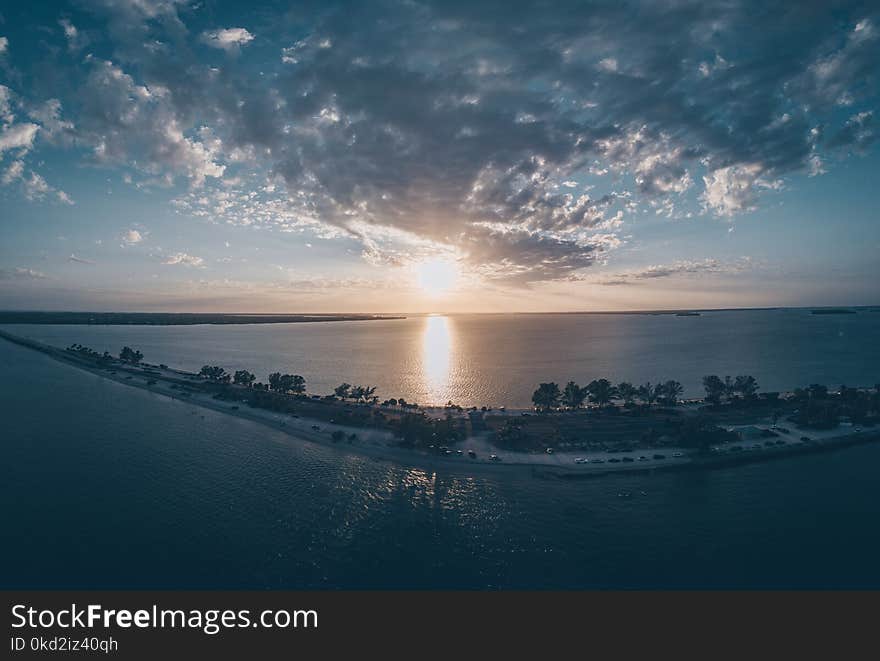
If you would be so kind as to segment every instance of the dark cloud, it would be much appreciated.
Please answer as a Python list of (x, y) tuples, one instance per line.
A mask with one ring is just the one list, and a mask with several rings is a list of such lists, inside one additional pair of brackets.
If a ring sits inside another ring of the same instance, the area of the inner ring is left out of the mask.
[[(689, 194), (714, 215), (731, 216), (756, 207), (762, 189), (778, 188), (781, 178), (794, 171), (822, 172), (822, 150), (865, 149), (874, 139), (869, 125), (876, 98), (876, 63), (880, 58), (877, 3), (770, 3), (745, 0), (623, 3), (456, 1), (341, 3), (302, 3), (282, 16), (259, 4), (251, 16), (219, 27), (196, 4), (180, 0), (98, 0), (82, 3), (106, 24), (110, 55), (87, 58), (85, 83), (74, 96), (69, 113), (80, 145), (89, 147), (97, 161), (129, 164), (154, 177), (185, 175), (195, 187), (208, 186), (179, 201), (182, 209), (253, 224), (278, 224), (284, 229), (306, 224), (360, 240), (371, 259), (402, 259), (419, 251), (453, 249), (483, 274), (523, 281), (569, 278), (619, 243), (616, 230), (634, 204), (667, 205)], [(267, 178), (284, 182), (284, 204), (254, 192)], [(241, 187), (215, 186), (215, 179), (242, 176)], [(204, 41), (225, 50), (242, 51), (233, 59)], [(585, 184), (601, 187), (594, 197)], [(50, 116), (60, 123), (58, 107)]]
[(830, 139), (829, 144), (834, 147), (850, 147), (858, 151), (864, 151), (877, 140), (873, 111), (864, 111), (850, 117), (839, 131)]
[(753, 269), (757, 266), (750, 258), (745, 257), (732, 261), (725, 261), (709, 258), (701, 260), (682, 260), (662, 265), (654, 265), (638, 270), (617, 274), (596, 282), (596, 284), (611, 286), (631, 285), (636, 284), (640, 281), (661, 279), (698, 274), (719, 274), (742, 273)]

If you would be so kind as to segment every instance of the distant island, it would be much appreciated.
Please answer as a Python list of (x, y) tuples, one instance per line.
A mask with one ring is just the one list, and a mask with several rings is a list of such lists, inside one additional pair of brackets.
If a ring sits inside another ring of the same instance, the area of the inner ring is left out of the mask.
[(404, 319), (404, 316), (390, 316), (367, 314), (236, 314), (211, 313), (136, 313), (114, 312), (52, 312), (30, 311), (0, 311), (0, 324), (93, 325), (142, 325), (261, 324), (383, 320)]
[(540, 383), (533, 394), (533, 409), (464, 408), (450, 401), (444, 406), (424, 406), (398, 398), (380, 399), (374, 386), (342, 383), (329, 394), (309, 394), (304, 376), (273, 371), (263, 383), (245, 368), (231, 373), (219, 365), (206, 365), (197, 373), (145, 362), (142, 352), (127, 345), (116, 355), (76, 344), (63, 349), (0, 331), (0, 337), (103, 377), (184, 402), (258, 422), (299, 439), (328, 444), (341, 444), (363, 454), (413, 465), (437, 461), (487, 466), (499, 464), (530, 467), (543, 477), (599, 476), (607, 473), (712, 467), (828, 450), (880, 440), (880, 386), (854, 388), (841, 385), (836, 391), (817, 383), (785, 393), (761, 391), (754, 377), (706, 375), (703, 380), (705, 398), (682, 400), (683, 386), (675, 380), (638, 384), (595, 379), (586, 384)]

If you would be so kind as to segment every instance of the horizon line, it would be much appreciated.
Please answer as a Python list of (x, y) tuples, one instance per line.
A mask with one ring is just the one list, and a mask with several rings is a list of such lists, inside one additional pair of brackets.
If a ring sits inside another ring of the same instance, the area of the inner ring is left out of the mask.
[(694, 312), (770, 311), (775, 310), (834, 309), (844, 309), (859, 310), (876, 308), (880, 309), (880, 304), (863, 304), (861, 305), (831, 305), (761, 306), (706, 308), (650, 308), (626, 310), (557, 310), (481, 312), (451, 311), (395, 312), (388, 311), (376, 312), (356, 312), (352, 311), (322, 312), (301, 311), (291, 312), (257, 312), (237, 311), (233, 312), (144, 310), (129, 311), (119, 310), (73, 310), (51, 309), (8, 309), (0, 308), (0, 314), (83, 314), (154, 315), (200, 315), (229, 316), (310, 316), (321, 317), (344, 316), (357, 316), (361, 317), (378, 316), (485, 315), (535, 315), (558, 314), (574, 315), (583, 314), (638, 314)]

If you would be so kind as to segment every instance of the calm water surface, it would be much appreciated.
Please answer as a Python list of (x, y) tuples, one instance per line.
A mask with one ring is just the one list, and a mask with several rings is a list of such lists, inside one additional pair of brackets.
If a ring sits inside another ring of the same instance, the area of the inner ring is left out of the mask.
[(638, 383), (674, 378), (682, 382), (687, 395), (701, 395), (701, 377), (712, 372), (721, 375), (754, 374), (764, 390), (784, 390), (816, 382), (832, 385), (872, 385), (880, 380), (880, 311), (847, 315), (811, 315), (809, 310), (707, 312), (696, 318), (670, 315), (460, 315), (383, 321), (231, 326), (4, 326), (7, 330), (61, 346), (76, 342), (115, 353), (126, 343), (141, 349), (148, 361), (197, 370), (206, 363), (223, 365), (228, 370), (249, 369), (263, 381), (273, 371), (302, 374), (312, 392), (326, 393), (342, 382), (377, 385), (381, 397), (401, 397), (423, 404), (444, 404), (450, 399), (462, 405), (527, 407), (536, 383), (553, 380), (565, 384), (570, 378), (581, 383), (600, 377)]
[[(0, 587), (408, 588), (751, 587), (880, 587), (880, 479), (880, 446), (865, 446), (829, 454), (708, 472), (609, 478), (575, 482), (548, 481), (514, 473), (469, 474), (447, 470), (429, 471), (392, 465), (297, 441), (267, 428), (101, 379), (0, 340), (0, 414)], [(151, 329), (141, 337), (175, 334), (197, 336), (202, 329)], [(425, 333), (425, 320), (415, 320), (397, 332)], [(621, 488), (646, 493), (626, 500), (616, 497)], [(259, 329), (267, 339), (282, 331)], [(356, 332), (373, 333), (366, 323)], [(220, 336), (240, 329), (220, 329)]]

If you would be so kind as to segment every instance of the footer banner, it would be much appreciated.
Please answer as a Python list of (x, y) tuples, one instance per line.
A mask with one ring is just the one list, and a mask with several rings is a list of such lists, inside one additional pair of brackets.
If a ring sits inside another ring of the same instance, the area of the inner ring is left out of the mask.
[(472, 657), (468, 646), (476, 642), (491, 645), (494, 654), (566, 654), (577, 650), (601, 657), (628, 658), (663, 650), (709, 654), (708, 649), (754, 653), (760, 645), (762, 657), (776, 652), (788, 657), (801, 648), (835, 658), (870, 641), (878, 593), (718, 592), (265, 592), (35, 591), (2, 593), (7, 638), (1, 658), (109, 656), (120, 659), (235, 658), (290, 658), (295, 655), (376, 654), (391, 658), (409, 657), (427, 652)]

